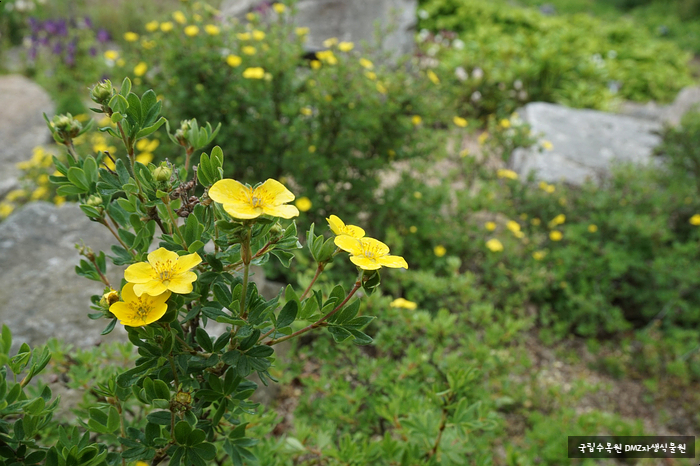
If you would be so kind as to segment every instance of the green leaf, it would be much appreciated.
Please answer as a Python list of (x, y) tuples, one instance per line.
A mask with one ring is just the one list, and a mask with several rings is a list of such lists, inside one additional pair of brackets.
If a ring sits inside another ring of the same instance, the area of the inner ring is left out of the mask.
[(120, 94), (124, 96), (128, 95), (130, 93), (132, 85), (130, 79), (126, 76), (122, 82), (122, 84), (120, 90)]
[(10, 328), (6, 324), (2, 324), (2, 329), (0, 343), (0, 350), (5, 354), (9, 354), (12, 342), (12, 336)]
[(178, 444), (183, 445), (187, 445), (188, 436), (192, 433), (192, 429), (189, 424), (185, 421), (180, 421), (175, 425), (174, 432), (174, 438)]
[(88, 192), (89, 187), (89, 183), (87, 178), (83, 170), (79, 168), (75, 167), (71, 167), (68, 171), (67, 176), (71, 183), (78, 188), (83, 192)]
[(299, 303), (295, 300), (289, 300), (285, 305), (280, 312), (277, 321), (276, 328), (283, 328), (288, 326), (292, 324), (296, 318), (299, 308)]
[(165, 122), (165, 118), (161, 117), (158, 121), (151, 125), (140, 130), (136, 135), (136, 139), (140, 139), (146, 137), (150, 135), (159, 129)]
[(196, 240), (189, 244), (188, 248), (188, 252), (190, 253), (194, 253), (204, 247), (204, 243), (200, 240)]
[[(128, 110), (129, 104), (126, 98), (121, 94), (115, 94), (111, 99), (108, 105), (113, 112), (117, 112), (123, 114)], [(118, 134), (117, 137), (121, 137)]]
[(207, 352), (213, 352), (213, 343), (211, 338), (205, 330), (201, 327), (197, 327), (196, 332), (195, 338), (198, 344)]
[(336, 343), (340, 343), (354, 336), (349, 331), (341, 327), (335, 326), (329, 326), (328, 329)]
[(98, 177), (97, 164), (95, 160), (92, 156), (86, 157), (82, 167), (87, 180), (88, 186), (92, 185), (92, 183), (97, 183)]

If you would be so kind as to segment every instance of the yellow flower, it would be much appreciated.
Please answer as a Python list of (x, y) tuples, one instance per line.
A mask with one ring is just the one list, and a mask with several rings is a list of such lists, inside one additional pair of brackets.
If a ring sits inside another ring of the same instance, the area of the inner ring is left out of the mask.
[(104, 52), (104, 56), (106, 59), (114, 61), (115, 60), (118, 58), (119, 54), (117, 51), (113, 50), (108, 50)]
[(419, 191), (415, 191), (413, 194), (416, 199), (421, 199), (422, 197), (422, 193)]
[(133, 292), (138, 296), (145, 294), (156, 296), (169, 291), (180, 294), (192, 293), (193, 287), (192, 283), (197, 280), (197, 275), (190, 270), (202, 262), (201, 258), (197, 253), (181, 256), (162, 247), (148, 254), (148, 262), (140, 262), (129, 266), (124, 273), (124, 277), (127, 282), (134, 284)]
[(432, 70), (428, 70), (427, 73), (428, 78), (436, 85), (440, 83), (440, 79), (438, 77)]
[(6, 197), (6, 200), (12, 202), (17, 200), (25, 196), (26, 196), (26, 192), (24, 190), (20, 189), (16, 189), (7, 193)]
[[(598, 229), (597, 225), (593, 224), (590, 224), (587, 229), (590, 233), (594, 233), (598, 231)], [(698, 219), (698, 224), (700, 224), (700, 215)]]
[(434, 247), (433, 251), (436, 257), (443, 257), (446, 253), (447, 252), (446, 248), (442, 245), (438, 245)]
[(186, 17), (180, 10), (176, 11), (172, 14), (173, 19), (180, 24), (184, 24), (188, 21)]
[(364, 238), (366, 232), (360, 227), (353, 225), (346, 225), (338, 216), (332, 215), (326, 219), (332, 232), (336, 235), (348, 235), (356, 239)]
[(31, 200), (37, 200), (44, 199), (49, 192), (47, 188), (43, 186), (41, 186), (32, 192), (32, 193), (30, 197)]
[(484, 224), (484, 227), (489, 231), (493, 231), (496, 229), (496, 225), (495, 222), (489, 221)]
[(143, 138), (136, 142), (136, 149), (140, 151), (153, 152), (159, 145), (159, 141), (156, 139), (152, 140), (146, 139), (148, 138)]
[(461, 151), (460, 150), (459, 154), (461, 158), (463, 158), (469, 155), (469, 150), (467, 149), (465, 149)]
[(516, 222), (512, 220), (509, 220), (506, 224), (506, 228), (512, 232), (519, 232), (521, 228), (519, 224)]
[(136, 156), (135, 161), (136, 161), (142, 164), (146, 165), (152, 161), (154, 157), (153, 153), (147, 152), (142, 152)]
[(478, 141), (479, 145), (483, 145), (485, 143), (489, 136), (488, 132), (482, 132), (478, 137)]
[(55, 196), (53, 201), (56, 206), (60, 206), (64, 204), (66, 202), (66, 198), (63, 196)]
[(229, 55), (226, 59), (227, 64), (232, 67), (237, 67), (241, 64), (242, 60), (241, 57), (234, 55)]
[(371, 71), (365, 71), (365, 73), (364, 73), (367, 78), (371, 80), (376, 80), (377, 76), (376, 73), (375, 73)]
[(318, 60), (312, 60), (310, 63), (310, 67), (315, 70), (316, 70), (320, 69), (322, 65), (320, 61)]
[(254, 67), (250, 68), (247, 68), (242, 74), (243, 78), (250, 79), (263, 79), (265, 75), (265, 72), (263, 68), (259, 67)]
[(264, 39), (266, 35), (263, 31), (257, 30), (253, 30), (251, 34), (254, 40), (259, 41), (263, 40)]
[(138, 40), (139, 39), (139, 35), (137, 33), (131, 32), (126, 32), (124, 35), (124, 39), (128, 42), (134, 42)]
[(160, 26), (159, 22), (154, 20), (147, 23), (146, 22), (145, 28), (148, 32), (152, 32), (156, 31), (159, 27)]
[(124, 67), (126, 63), (125, 60), (120, 58), (116, 61), (116, 65), (119, 67)]
[(500, 178), (506, 178), (514, 180), (518, 178), (518, 177), (517, 173), (511, 170), (505, 169), (498, 169), (497, 172), (497, 176)]
[(498, 239), (492, 238), (486, 242), (486, 246), (490, 251), (494, 252), (498, 252), (503, 251), (504, 248), (502, 244)]
[(503, 128), (508, 128), (512, 125), (511, 124), (510, 120), (506, 119), (501, 119), (499, 125)]
[(216, 35), (220, 34), (220, 28), (217, 26), (212, 24), (208, 24), (204, 26), (205, 32), (210, 35)]
[(546, 252), (544, 251), (536, 251), (532, 253), (532, 257), (536, 260), (541, 260), (546, 256)]
[(559, 231), (558, 230), (554, 230), (550, 232), (549, 236), (552, 241), (559, 241), (563, 238), (563, 234)]
[(521, 213), (519, 217), (523, 220), (527, 220), (528, 218), (528, 214), (525, 213)]
[(381, 82), (377, 82), (376, 85), (376, 90), (382, 94), (387, 94), (387, 92), (388, 92), (386, 88)]
[(690, 218), (689, 223), (690, 223), (695, 226), (700, 225), (700, 214), (695, 214)]
[(110, 288), (108, 292), (104, 293), (99, 303), (103, 306), (108, 307), (120, 300), (118, 292), (114, 289)]
[(352, 42), (340, 42), (338, 45), (338, 49), (343, 52), (347, 52), (351, 51), (354, 47), (354, 43)]
[(197, 35), (199, 31), (199, 27), (195, 25), (188, 25), (190, 26), (185, 27), (184, 31), (186, 35), (192, 37)]
[(549, 226), (553, 228), (554, 227), (561, 224), (565, 223), (566, 217), (564, 214), (560, 214), (555, 217), (549, 222)]
[(411, 226), (410, 225), (409, 230), (412, 233), (416, 233), (417, 231), (417, 227), (415, 226)]
[(139, 62), (135, 67), (133, 71), (136, 76), (143, 76), (146, 72), (148, 68), (146, 63), (144, 62)]
[(513, 235), (517, 238), (524, 238), (525, 235), (524, 232), (520, 231), (513, 231)]
[(244, 33), (237, 33), (236, 35), (239, 40), (244, 41), (250, 40), (251, 36), (250, 33), (246, 32)]
[(543, 148), (546, 150), (551, 150), (553, 149), (553, 145), (550, 141), (544, 140), (541, 143)]
[(397, 298), (390, 303), (390, 307), (407, 309), (410, 310), (414, 310), (417, 308), (417, 304), (414, 302), (407, 300), (403, 298)]
[[(198, 14), (194, 14), (193, 17), (193, 19), (197, 22), (201, 22), (203, 18), (202, 16)], [(198, 5), (198, 3), (194, 4), (197, 5)]]
[(371, 61), (365, 58), (360, 58), (359, 62), (362, 67), (369, 70), (373, 69), (374, 65), (373, 64)]
[(252, 46), (245, 46), (241, 49), (244, 54), (249, 55), (254, 55), (256, 52), (256, 48)]
[(251, 22), (257, 19), (257, 15), (255, 13), (251, 12), (250, 12), (246, 14), (246, 19)]
[(338, 39), (336, 38), (330, 38), (323, 41), (323, 46), (327, 48), (329, 48), (337, 44), (338, 43)]
[(346, 235), (340, 235), (335, 237), (334, 243), (341, 249), (349, 253), (351, 262), (357, 266), (364, 270), (376, 270), (382, 267), (401, 268), (409, 268), (404, 257), (389, 255), (389, 247), (383, 243), (373, 238), (365, 237), (359, 239)]
[(295, 196), (283, 185), (274, 179), (269, 179), (256, 188), (252, 188), (232, 179), (223, 179), (215, 183), (209, 190), (209, 197), (213, 200), (222, 204), (225, 211), (235, 218), (240, 219), (254, 219), (264, 214), (274, 217), (289, 219), (299, 215), (299, 210), (294, 206), (285, 204), (294, 200)]
[(555, 188), (553, 185), (550, 185), (544, 181), (541, 181), (539, 184), (539, 188), (546, 192), (550, 193), (554, 192)]
[(274, 3), (272, 6), (275, 11), (279, 14), (281, 14), (285, 11), (286, 7), (284, 4), (280, 3)]
[(420, 125), (422, 121), (422, 117), (418, 115), (413, 115), (411, 119), (412, 124), (415, 126)]
[(456, 126), (461, 127), (465, 127), (468, 125), (468, 121), (464, 118), (458, 116), (454, 116), (453, 121)]
[(317, 149), (315, 145), (311, 145), (308, 147), (308, 151), (311, 153), (315, 153)]
[(0, 218), (5, 218), (11, 214), (14, 209), (13, 205), (7, 202), (0, 202)]
[(159, 320), (167, 312), (167, 306), (166, 302), (172, 293), (167, 291), (155, 297), (147, 294), (141, 296), (137, 296), (134, 291), (135, 285), (128, 283), (122, 288), (122, 297), (124, 301), (120, 301), (110, 305), (109, 311), (117, 317), (122, 325), (133, 327), (144, 326)]
[(309, 116), (313, 114), (313, 109), (309, 107), (303, 107), (299, 110), (302, 115)]
[(322, 61), (327, 63), (330, 65), (334, 65), (338, 63), (338, 61), (334, 54), (331, 50), (327, 50), (323, 51), (320, 51), (316, 53), (317, 58)]
[(298, 27), (295, 29), (295, 33), (299, 36), (303, 36), (309, 33), (309, 28), (307, 27)]
[(164, 22), (160, 24), (160, 27), (161, 31), (166, 32), (168, 32), (172, 30), (173, 28), (173, 23), (168, 21), (169, 22)]
[(531, 220), (531, 224), (535, 226), (539, 226), (541, 224), (541, 220), (538, 218), (534, 218)]
[(144, 40), (141, 41), (141, 44), (144, 49), (149, 50), (155, 47), (156, 46), (156, 42), (153, 40), (149, 41), (144, 39)]
[(306, 212), (311, 209), (312, 205), (312, 204), (311, 200), (307, 197), (301, 197), (295, 201), (295, 205), (301, 213), (302, 212)]

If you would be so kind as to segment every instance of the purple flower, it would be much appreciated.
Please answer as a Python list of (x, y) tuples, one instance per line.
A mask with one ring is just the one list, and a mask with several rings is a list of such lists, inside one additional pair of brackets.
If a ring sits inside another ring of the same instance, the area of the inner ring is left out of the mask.
[(58, 29), (57, 33), (62, 36), (66, 36), (68, 34), (67, 25), (65, 20), (59, 20), (57, 25)]
[(61, 42), (56, 42), (52, 50), (53, 53), (57, 55), (61, 54), (63, 49), (62, 44)]
[(67, 65), (72, 67), (75, 63), (75, 58), (73, 54), (72, 53), (68, 53), (65, 58), (65, 62)]
[(48, 34), (53, 35), (58, 33), (59, 29), (59, 25), (55, 22), (51, 20), (46, 20), (43, 25), (44, 29)]
[(75, 39), (68, 43), (67, 48), (67, 53), (70, 54), (75, 54), (77, 47), (76, 41)]
[(101, 43), (105, 43), (109, 41), (110, 40), (110, 36), (108, 32), (104, 29), (99, 29), (96, 36), (97, 40)]
[(85, 16), (84, 21), (85, 26), (88, 28), (92, 29), (93, 25), (93, 24), (89, 16)]
[(41, 24), (37, 19), (33, 17), (29, 17), (28, 20), (29, 25), (33, 34), (34, 34), (38, 33), (41, 28)]
[(35, 60), (37, 55), (37, 51), (36, 47), (31, 47), (28, 54), (30, 60)]
[(90, 56), (95, 57), (97, 53), (97, 51), (95, 47), (91, 47), (89, 50)]

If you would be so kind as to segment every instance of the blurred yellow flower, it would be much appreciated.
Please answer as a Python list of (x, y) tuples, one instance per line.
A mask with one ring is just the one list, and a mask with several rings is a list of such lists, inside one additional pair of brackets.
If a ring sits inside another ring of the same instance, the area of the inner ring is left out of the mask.
[[(197, 22), (201, 22), (203, 18), (202, 17), (202, 16), (198, 14), (194, 14), (193, 17), (193, 19)], [(198, 3), (194, 4), (196, 5), (200, 4)]]
[(149, 50), (153, 48), (157, 45), (155, 41), (153, 40), (147, 40), (145, 39), (141, 41), (141, 45), (144, 49)]
[[(593, 224), (590, 224), (587, 229), (590, 233), (594, 233), (598, 231), (598, 229), (597, 225)], [(697, 220), (700, 222), (700, 219)]]
[(153, 152), (159, 146), (160, 142), (156, 139), (151, 140), (144, 138), (137, 141), (135, 146), (137, 150), (145, 152)]
[(138, 154), (135, 159), (136, 161), (145, 165), (149, 164), (153, 160), (154, 156), (152, 153), (148, 152), (143, 152), (139, 154)]
[(541, 260), (546, 256), (546, 252), (544, 251), (536, 251), (532, 253), (532, 257), (536, 260)]
[(54, 203), (56, 206), (60, 206), (64, 204), (66, 202), (66, 198), (63, 196), (55, 196), (54, 199)]
[(236, 36), (239, 40), (244, 41), (250, 40), (251, 36), (250, 33), (246, 32), (244, 33), (237, 33)]
[(359, 62), (362, 67), (369, 70), (373, 69), (374, 67), (373, 63), (369, 60), (365, 58), (360, 58)]
[(540, 181), (539, 185), (539, 188), (548, 193), (553, 193), (555, 190), (555, 186), (549, 184), (544, 181)]
[(559, 231), (558, 230), (554, 230), (550, 232), (549, 236), (552, 241), (559, 241), (563, 238), (563, 234)]
[(190, 26), (185, 27), (184, 31), (187, 36), (192, 37), (197, 35), (199, 31), (199, 27), (195, 25), (188, 25)]
[(494, 231), (496, 228), (496, 223), (491, 221), (489, 221), (485, 223), (484, 226), (488, 231)]
[(566, 217), (564, 214), (560, 214), (556, 216), (549, 222), (549, 226), (552, 228), (558, 225), (565, 223)]
[(250, 67), (252, 68), (247, 68), (242, 74), (243, 78), (250, 79), (263, 79), (265, 75), (265, 72), (263, 68), (259, 67)]
[(144, 62), (139, 62), (135, 67), (133, 71), (136, 76), (143, 76), (146, 72), (148, 68), (146, 63)]
[(229, 55), (226, 59), (227, 64), (232, 67), (238, 67), (242, 62), (242, 61), (241, 57), (234, 55)]
[(365, 71), (364, 75), (369, 79), (372, 80), (376, 80), (377, 76), (376, 73), (375, 73), (371, 71)]
[(205, 32), (210, 35), (216, 35), (220, 34), (220, 28), (217, 26), (212, 24), (208, 24), (204, 26)]
[(338, 49), (343, 52), (347, 52), (351, 51), (354, 47), (354, 43), (352, 42), (340, 42), (338, 45)]
[(251, 34), (254, 40), (259, 41), (263, 40), (266, 36), (265, 32), (258, 30), (253, 30)]
[(334, 65), (338, 63), (338, 61), (334, 54), (331, 50), (327, 50), (323, 51), (320, 51), (316, 53), (316, 57), (320, 60), (329, 64), (330, 65)]
[(323, 46), (327, 48), (329, 48), (337, 44), (338, 43), (338, 39), (334, 37), (335, 38), (330, 38), (323, 41)]
[(422, 117), (418, 115), (413, 115), (411, 119), (412, 124), (416, 126), (421, 124), (422, 121)]
[(497, 177), (500, 178), (506, 178), (514, 180), (518, 178), (518, 174), (515, 172), (511, 170), (505, 169), (498, 169), (497, 172)]
[(534, 218), (531, 220), (531, 224), (535, 226), (539, 226), (541, 224), (541, 220), (538, 218)]
[(519, 216), (521, 220), (527, 220), (528, 218), (528, 214), (524, 213), (521, 213)]
[(458, 116), (454, 116), (453, 119), (454, 124), (459, 127), (465, 127), (468, 125), (468, 121), (464, 118)]
[(16, 189), (7, 193), (6, 197), (5, 195), (5, 200), (12, 202), (17, 200), (25, 196), (26, 196), (26, 192), (24, 190), (20, 189)]
[(169, 22), (164, 22), (160, 24), (160, 27), (161, 31), (166, 32), (168, 32), (172, 30), (174, 26), (173, 27), (173, 23), (168, 21)]
[(315, 70), (316, 70), (320, 69), (322, 65), (320, 61), (318, 60), (312, 60), (310, 63), (310, 67)]
[(553, 145), (550, 141), (544, 140), (541, 143), (542, 147), (546, 150), (551, 150), (553, 149)]
[(502, 244), (498, 239), (492, 238), (486, 242), (486, 246), (490, 251), (494, 252), (498, 252), (503, 251), (504, 248)]
[(256, 52), (256, 48), (252, 46), (243, 46), (241, 50), (244, 54), (249, 55), (254, 55)]
[(160, 26), (159, 22), (154, 20), (147, 23), (146, 22), (145, 28), (148, 32), (152, 32), (156, 31), (159, 27)]
[(120, 58), (116, 61), (116, 65), (119, 67), (124, 67), (126, 63), (125, 60)]
[(180, 24), (185, 24), (187, 21), (187, 19), (183, 12), (179, 11), (172, 12), (172, 16), (175, 21)]
[(464, 149), (458, 153), (461, 158), (463, 158), (469, 155), (469, 153), (470, 153), (468, 149)]
[(511, 124), (510, 120), (506, 119), (502, 119), (501, 121), (500, 119), (499, 125), (503, 128), (508, 128), (512, 125)]
[(512, 232), (516, 232), (520, 231), (521, 228), (518, 222), (511, 220), (509, 220), (506, 224), (506, 228)]
[(689, 223), (690, 223), (695, 226), (700, 225), (700, 214), (695, 214), (690, 218)]
[(433, 251), (436, 257), (443, 257), (446, 253), (447, 252), (446, 248), (442, 245), (438, 245), (436, 246), (435, 246)]
[(115, 60), (118, 58), (119, 54), (117, 51), (113, 50), (108, 50), (104, 52), (104, 56), (106, 59), (114, 61)]
[(139, 39), (139, 35), (137, 33), (131, 32), (126, 32), (123, 37), (128, 42), (134, 42), (138, 40)]
[(414, 310), (417, 308), (417, 304), (414, 302), (407, 300), (403, 298), (397, 298), (390, 303), (390, 307), (407, 309), (410, 310)]
[(312, 205), (312, 204), (311, 200), (307, 197), (303, 197), (296, 199), (295, 204), (295, 205), (298, 209), (301, 212), (306, 212), (311, 209)]
[(251, 22), (256, 20), (257, 19), (257, 15), (255, 13), (251, 12), (250, 12), (246, 14), (246, 19)]
[(275, 11), (279, 14), (281, 14), (285, 11), (286, 7), (284, 4), (280, 3), (274, 3), (272, 6)]
[(302, 115), (309, 116), (313, 114), (313, 109), (309, 107), (303, 107), (299, 110)]
[(440, 79), (438, 77), (432, 70), (428, 70), (427, 73), (428, 78), (436, 85), (440, 83)]
[(386, 88), (381, 82), (377, 82), (376, 85), (376, 90), (382, 94), (387, 94), (388, 90)]
[(295, 33), (299, 36), (303, 36), (309, 33), (309, 28), (307, 27), (298, 27), (295, 29)]
[(409, 229), (410, 233), (416, 233), (418, 229), (417, 228), (416, 226), (410, 226)]
[(0, 218), (5, 218), (11, 214), (14, 209), (13, 205), (7, 202), (0, 202)]
[(308, 151), (311, 153), (315, 153), (317, 149), (315, 145), (311, 145), (308, 147)]

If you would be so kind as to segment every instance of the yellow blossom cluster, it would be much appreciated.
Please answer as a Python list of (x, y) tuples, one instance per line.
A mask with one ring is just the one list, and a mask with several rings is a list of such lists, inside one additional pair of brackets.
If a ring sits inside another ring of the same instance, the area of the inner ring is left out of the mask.
[(327, 220), (332, 231), (336, 236), (334, 240), (336, 246), (344, 251), (349, 253), (351, 262), (363, 270), (376, 270), (382, 267), (399, 268), (403, 268), (407, 269), (408, 265), (403, 257), (399, 256), (390, 255), (389, 247), (385, 244), (373, 238), (366, 237), (363, 229), (357, 226), (351, 225), (347, 225), (338, 217), (332, 214)]

